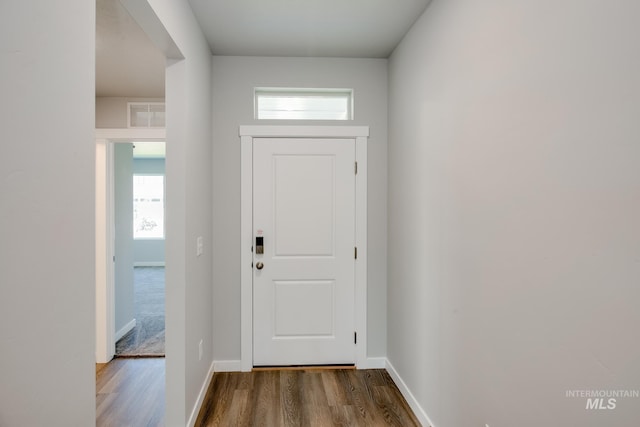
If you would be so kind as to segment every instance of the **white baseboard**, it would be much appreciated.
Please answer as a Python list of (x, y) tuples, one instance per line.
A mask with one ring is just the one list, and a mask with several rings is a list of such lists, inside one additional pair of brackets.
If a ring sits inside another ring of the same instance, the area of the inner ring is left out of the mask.
[(205, 397), (211, 383), (213, 377), (214, 371), (214, 361), (212, 361), (206, 378), (202, 386), (195, 404), (188, 421), (187, 427), (194, 427)]
[(407, 402), (420, 422), (425, 427), (436, 427), (431, 421), (424, 410), (420, 405), (409, 389), (404, 381), (400, 376), (391, 363), (386, 359), (386, 369)]
[(214, 361), (213, 368), (215, 372), (238, 372), (242, 371), (241, 366), (241, 360), (221, 360), (217, 361)]
[(362, 367), (358, 365), (358, 369), (385, 369), (386, 367), (386, 361), (387, 361), (385, 357), (368, 357), (366, 360), (366, 365)]
[(144, 261), (140, 262), (134, 262), (134, 267), (165, 267), (165, 262), (163, 261), (153, 262), (155, 261)]
[(122, 338), (122, 337), (136, 326), (136, 320), (135, 318), (132, 320), (119, 330), (117, 331), (115, 335), (114, 340), (116, 342)]

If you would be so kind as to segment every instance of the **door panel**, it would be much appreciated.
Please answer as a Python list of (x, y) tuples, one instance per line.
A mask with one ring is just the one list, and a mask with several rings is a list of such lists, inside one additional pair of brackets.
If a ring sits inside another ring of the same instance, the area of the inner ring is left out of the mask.
[[(332, 314), (335, 303), (334, 290), (335, 281), (329, 280), (308, 280), (306, 281), (274, 281), (274, 312), (275, 316), (274, 329), (274, 337), (278, 338), (287, 337), (333, 337), (335, 333)], [(300, 322), (300, 319), (306, 319), (306, 322)]]
[(254, 138), (253, 216), (255, 237), (260, 236), (264, 238), (264, 253), (254, 253), (254, 265), (263, 264), (263, 269), (254, 268), (253, 294), (254, 366), (354, 363), (355, 359), (355, 347), (353, 342), (354, 320), (354, 300), (355, 176), (354, 172), (355, 142), (350, 140), (286, 139)]
[(291, 155), (273, 154), (274, 235), (275, 248), (273, 256), (334, 256), (335, 212), (334, 208), (335, 190), (334, 176), (335, 172), (335, 155)]

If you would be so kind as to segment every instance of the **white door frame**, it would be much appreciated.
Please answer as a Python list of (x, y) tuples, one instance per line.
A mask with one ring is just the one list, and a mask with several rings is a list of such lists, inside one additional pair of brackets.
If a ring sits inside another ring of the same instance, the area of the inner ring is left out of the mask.
[(166, 134), (165, 129), (96, 129), (95, 135), (96, 149), (96, 206), (95, 210), (96, 230), (96, 275), (95, 279), (96, 293), (96, 363), (107, 363), (115, 356), (115, 306), (114, 265), (113, 261), (114, 253), (114, 234), (113, 159), (113, 143), (140, 141), (166, 141)]
[(239, 126), (239, 132), (241, 147), (241, 265), (241, 370), (247, 372), (253, 368), (253, 255), (251, 250), (253, 242), (253, 139), (262, 137), (279, 138), (335, 138), (355, 140), (357, 169), (356, 180), (356, 221), (355, 244), (358, 249), (355, 270), (355, 322), (357, 337), (355, 362), (357, 368), (366, 368), (367, 356), (367, 145), (369, 133), (369, 126)]

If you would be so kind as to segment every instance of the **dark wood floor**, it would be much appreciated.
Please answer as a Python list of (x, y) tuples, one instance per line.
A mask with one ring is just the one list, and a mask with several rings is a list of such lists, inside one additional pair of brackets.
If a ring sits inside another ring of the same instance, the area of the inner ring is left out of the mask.
[(274, 370), (245, 373), (216, 373), (208, 390), (195, 426), (265, 426), (269, 427), (292, 426), (420, 426), (408, 405), (385, 370), (343, 370), (310, 369), (306, 370)]
[[(272, 370), (243, 373), (216, 373), (208, 390), (196, 423), (196, 427), (209, 426), (265, 426), (269, 427), (294, 426), (419, 426), (419, 423), (387, 372), (383, 370), (323, 369), (303, 369), (299, 370)], [(96, 376), (96, 427), (155, 427), (164, 425), (165, 403), (165, 360), (161, 358), (118, 358), (105, 365), (97, 365)]]
[(97, 365), (96, 374), (96, 427), (136, 427), (140, 426), (151, 427), (164, 426), (165, 404), (165, 358), (117, 358), (106, 364)]

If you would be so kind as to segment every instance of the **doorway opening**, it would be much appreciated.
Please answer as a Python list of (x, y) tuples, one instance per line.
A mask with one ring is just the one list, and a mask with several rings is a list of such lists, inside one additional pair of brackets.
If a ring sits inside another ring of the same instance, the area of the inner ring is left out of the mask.
[[(165, 357), (165, 238), (164, 220), (165, 204), (165, 142), (134, 142), (131, 147), (126, 147), (127, 153), (132, 152), (131, 158), (116, 155), (114, 164), (116, 188), (114, 202), (116, 230), (124, 229), (126, 242), (132, 243), (132, 251), (124, 249), (124, 266), (118, 265), (118, 248), (121, 246), (116, 243), (116, 271), (125, 268), (129, 270), (124, 273), (124, 284), (115, 283), (116, 289), (116, 313), (124, 313), (117, 305), (121, 303), (132, 307), (125, 316), (133, 317), (133, 321), (124, 325), (130, 328), (126, 333), (118, 331), (115, 352), (115, 357)], [(127, 188), (122, 189), (117, 187), (121, 181)], [(118, 165), (119, 161), (126, 162), (126, 165)], [(130, 230), (126, 228), (133, 224)], [(128, 288), (127, 282), (132, 283)]]
[[(165, 306), (165, 243), (164, 234), (165, 130), (104, 129), (97, 131), (96, 221), (97, 263), (96, 288), (97, 320), (97, 341), (96, 354), (98, 363), (107, 363), (114, 357), (164, 356)], [(139, 188), (134, 192), (134, 181), (149, 182), (150, 186)]]

